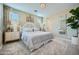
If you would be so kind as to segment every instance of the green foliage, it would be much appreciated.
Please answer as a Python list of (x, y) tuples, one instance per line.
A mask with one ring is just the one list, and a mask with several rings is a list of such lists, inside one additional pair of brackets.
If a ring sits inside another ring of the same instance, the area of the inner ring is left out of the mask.
[(73, 29), (78, 29), (79, 27), (79, 7), (78, 7), (75, 9), (70, 10), (70, 13), (73, 15), (67, 19), (66, 22), (68, 25), (69, 26)]

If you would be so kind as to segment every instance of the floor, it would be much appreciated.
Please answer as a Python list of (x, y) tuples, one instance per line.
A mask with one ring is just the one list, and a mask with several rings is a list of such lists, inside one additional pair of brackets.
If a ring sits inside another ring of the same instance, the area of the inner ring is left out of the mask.
[(78, 55), (79, 53), (79, 46), (77, 45), (72, 45), (70, 41), (65, 41), (68, 40), (63, 38), (57, 37), (51, 40), (54, 40), (46, 44), (40, 48), (32, 52), (29, 51), (22, 41), (15, 42), (4, 45), (2, 49), (0, 51), (0, 55)]

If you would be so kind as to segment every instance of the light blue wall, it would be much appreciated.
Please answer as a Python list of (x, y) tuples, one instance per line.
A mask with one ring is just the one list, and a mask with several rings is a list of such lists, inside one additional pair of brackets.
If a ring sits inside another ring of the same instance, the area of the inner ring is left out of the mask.
[(0, 50), (2, 46), (2, 36), (3, 24), (3, 4), (0, 4)]

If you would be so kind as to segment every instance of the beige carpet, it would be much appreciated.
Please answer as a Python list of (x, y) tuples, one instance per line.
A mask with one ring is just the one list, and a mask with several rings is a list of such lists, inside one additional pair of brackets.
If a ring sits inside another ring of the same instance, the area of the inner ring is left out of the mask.
[(62, 38), (56, 38), (51, 40), (53, 40), (53, 41), (48, 43), (40, 48), (34, 51), (35, 52), (30, 52), (23, 43), (22, 41), (15, 42), (4, 45), (2, 49), (0, 50), (0, 54), (3, 55), (72, 55), (73, 54), (74, 55), (79, 54), (79, 46), (78, 45), (76, 46), (71, 44), (70, 42), (66, 41)]

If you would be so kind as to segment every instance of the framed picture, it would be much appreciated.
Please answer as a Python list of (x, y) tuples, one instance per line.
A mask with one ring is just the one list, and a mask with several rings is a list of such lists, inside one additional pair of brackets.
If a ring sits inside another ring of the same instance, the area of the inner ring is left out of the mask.
[(30, 22), (34, 22), (34, 16), (31, 16)]
[(34, 16), (30, 15), (26, 17), (26, 22), (34, 22)]

